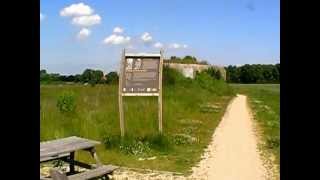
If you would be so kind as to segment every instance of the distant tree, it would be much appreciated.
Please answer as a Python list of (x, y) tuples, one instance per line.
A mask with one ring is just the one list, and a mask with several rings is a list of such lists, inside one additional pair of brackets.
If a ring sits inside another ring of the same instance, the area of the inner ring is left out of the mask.
[(70, 75), (66, 77), (66, 81), (69, 82), (74, 82), (75, 80), (75, 76), (74, 75)]
[(99, 70), (86, 69), (81, 76), (81, 82), (84, 83), (88, 83), (93, 86), (97, 84), (102, 82), (103, 80), (102, 81), (103, 76), (103, 72)]
[(92, 76), (92, 71), (94, 70), (88, 69), (87, 69), (82, 73), (81, 78), (81, 82), (84, 83), (88, 83), (90, 80)]
[(210, 64), (205, 60), (201, 60), (203, 61), (198, 62), (198, 64), (206, 65)]
[(247, 64), (239, 67), (235, 66), (231, 66), (225, 67), (225, 69), (227, 73), (227, 82), (236, 83), (279, 83), (280, 81), (280, 64), (272, 65), (267, 65), (255, 64), (251, 65)]
[(195, 57), (187, 55), (188, 56), (186, 56), (182, 59), (182, 63), (189, 64), (197, 64), (197, 59)]
[(46, 70), (40, 70), (40, 82), (46, 82), (50, 80), (50, 78), (49, 73), (48, 75)]
[(74, 77), (74, 82), (81, 82), (81, 75), (80, 74), (76, 74)]
[(117, 84), (119, 80), (119, 76), (118, 76), (117, 72), (111, 72), (107, 74), (106, 74), (105, 78), (106, 76), (106, 83), (111, 84)]

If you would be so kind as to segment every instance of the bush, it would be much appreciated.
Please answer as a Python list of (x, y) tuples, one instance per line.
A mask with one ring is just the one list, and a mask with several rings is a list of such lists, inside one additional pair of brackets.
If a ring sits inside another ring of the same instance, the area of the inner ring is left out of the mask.
[(208, 74), (209, 75), (213, 78), (218, 80), (222, 79), (222, 75), (220, 71), (217, 69), (211, 67), (203, 71), (203, 72)]
[(60, 111), (61, 112), (63, 113), (72, 112), (74, 111), (76, 106), (75, 103), (75, 97), (73, 93), (71, 92), (65, 92), (61, 94), (58, 98), (57, 103), (57, 107)]
[(205, 71), (201, 72), (197, 72), (195, 79), (196, 83), (198, 83), (200, 87), (201, 87), (208, 90), (209, 91), (218, 95), (233, 95), (234, 93), (232, 89), (233, 88), (230, 88), (228, 84), (222, 80), (218, 80), (213, 78)]
[(103, 142), (106, 148), (110, 149), (113, 148), (118, 147), (118, 146), (120, 143), (121, 139), (120, 135), (105, 135), (103, 139)]
[(163, 69), (163, 84), (168, 85), (173, 85), (177, 84), (177, 83), (187, 79), (187, 78), (184, 77), (180, 72), (175, 69), (171, 68), (167, 66), (164, 66)]
[(166, 151), (170, 149), (170, 142), (168, 137), (164, 135), (158, 134), (154, 136), (151, 136), (149, 139), (150, 145), (152, 149), (155, 149), (159, 151)]

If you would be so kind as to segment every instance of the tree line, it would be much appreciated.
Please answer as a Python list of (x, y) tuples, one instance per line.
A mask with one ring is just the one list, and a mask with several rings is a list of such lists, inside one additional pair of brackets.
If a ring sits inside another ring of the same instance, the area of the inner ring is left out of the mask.
[(251, 64), (253, 65), (246, 64), (242, 66), (232, 66), (232, 65), (225, 67), (227, 75), (227, 82), (232, 83), (280, 83), (280, 63), (273, 65), (272, 64), (268, 65), (260, 64)]
[[(280, 64), (271, 65), (255, 64), (251, 65), (247, 64), (242, 66), (234, 66), (230, 65), (225, 68), (227, 76), (227, 82), (230, 83), (280, 83)], [(47, 71), (43, 69), (44, 70), (40, 70), (40, 83), (44, 84), (60, 82), (85, 83), (93, 85), (98, 84), (114, 84), (118, 83), (119, 77), (117, 72), (109, 72), (105, 76), (101, 70), (87, 69), (81, 74), (71, 75), (61, 75), (57, 73), (47, 73)], [(168, 61), (180, 62), (189, 63), (195, 62), (199, 63), (196, 58), (191, 56), (187, 56), (183, 58), (179, 58), (172, 56)], [(221, 79), (222, 77), (220, 71), (210, 68), (205, 72), (215, 79)]]
[(64, 82), (83, 83), (87, 83), (91, 85), (100, 84), (114, 84), (118, 83), (119, 76), (118, 76), (117, 72), (110, 72), (107, 74), (105, 76), (101, 70), (86, 69), (82, 74), (70, 75), (61, 75), (57, 73), (47, 73), (47, 71), (43, 69), (44, 70), (40, 70), (40, 83), (46, 84), (50, 83), (59, 82)]
[(172, 56), (168, 59), (164, 59), (164, 63), (172, 63), (189, 64), (201, 64), (208, 65), (208, 62), (204, 60), (200, 61), (195, 57), (193, 56), (188, 55), (186, 56), (181, 58), (181, 57)]

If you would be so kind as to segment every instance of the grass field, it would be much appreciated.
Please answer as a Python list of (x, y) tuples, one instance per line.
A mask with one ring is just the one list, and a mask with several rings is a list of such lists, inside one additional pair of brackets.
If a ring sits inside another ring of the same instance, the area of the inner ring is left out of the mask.
[[(130, 140), (117, 144), (117, 139), (120, 133), (119, 124), (117, 85), (98, 85), (94, 87), (81, 85), (40, 85), (40, 107), (41, 131), (40, 136), (42, 141), (70, 136), (78, 136), (98, 140), (110, 145), (109, 147), (104, 144), (98, 146), (98, 154), (103, 163), (131, 167), (171, 171), (186, 173), (198, 162), (204, 149), (210, 141), (212, 135), (222, 116), (229, 101), (234, 95), (232, 90), (225, 83), (216, 81), (211, 84), (212, 89), (202, 87), (194, 81), (189, 80), (184, 83), (177, 85), (164, 86), (163, 95), (163, 124), (164, 136), (157, 136), (158, 127), (157, 114), (157, 97), (125, 97), (124, 101), (126, 133)], [(57, 107), (57, 102), (60, 95), (65, 92), (72, 92), (75, 100), (75, 111), (66, 113), (60, 111)], [(88, 154), (78, 153), (75, 158), (82, 160), (93, 162)], [(151, 160), (145, 158), (156, 157)]]
[(263, 137), (265, 144), (263, 145), (264, 149), (270, 151), (275, 157), (275, 163), (279, 165), (280, 163), (280, 84), (232, 84), (231, 86), (235, 88), (236, 92), (248, 95), (250, 105), (253, 110), (254, 115), (262, 131)]

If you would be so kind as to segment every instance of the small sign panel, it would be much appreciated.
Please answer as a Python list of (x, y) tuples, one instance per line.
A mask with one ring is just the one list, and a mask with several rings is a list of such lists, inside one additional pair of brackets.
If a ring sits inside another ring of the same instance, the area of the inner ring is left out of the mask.
[(159, 72), (160, 56), (152, 56), (148, 57), (144, 56), (125, 56), (124, 61), (123, 67), (122, 84), (122, 93), (158, 93), (159, 91)]

